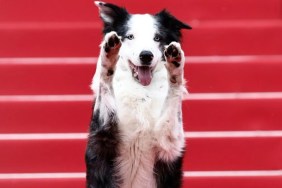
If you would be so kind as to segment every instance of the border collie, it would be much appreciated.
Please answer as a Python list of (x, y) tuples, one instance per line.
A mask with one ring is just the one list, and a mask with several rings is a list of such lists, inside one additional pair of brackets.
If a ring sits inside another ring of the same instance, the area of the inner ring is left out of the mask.
[(126, 9), (112, 4), (95, 1), (95, 5), (99, 8), (100, 16), (104, 24), (103, 32), (105, 37), (102, 42), (96, 70), (91, 87), (96, 94), (86, 153), (87, 183), (87, 188), (180, 188), (182, 183), (182, 162), (185, 143), (181, 112), (182, 95), (186, 92), (183, 71), (185, 57), (180, 45), (181, 29), (192, 29), (189, 25), (184, 24), (165, 10), (154, 15), (148, 14), (129, 14)]

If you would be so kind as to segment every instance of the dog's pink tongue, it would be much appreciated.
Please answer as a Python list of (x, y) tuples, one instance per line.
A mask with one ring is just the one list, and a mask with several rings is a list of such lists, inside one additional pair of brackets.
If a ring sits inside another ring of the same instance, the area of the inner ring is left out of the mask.
[(145, 86), (149, 85), (152, 79), (152, 74), (150, 68), (151, 67), (145, 66), (139, 66), (138, 69), (138, 78), (140, 82), (143, 86)]

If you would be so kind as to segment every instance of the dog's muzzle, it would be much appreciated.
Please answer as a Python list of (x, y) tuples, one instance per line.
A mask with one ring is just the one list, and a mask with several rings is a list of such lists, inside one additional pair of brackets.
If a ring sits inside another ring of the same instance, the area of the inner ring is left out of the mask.
[(151, 82), (153, 75), (153, 73), (154, 67), (148, 66), (138, 66), (134, 65), (130, 60), (129, 63), (129, 67), (131, 68), (133, 77), (142, 85), (144, 86), (148, 86)]

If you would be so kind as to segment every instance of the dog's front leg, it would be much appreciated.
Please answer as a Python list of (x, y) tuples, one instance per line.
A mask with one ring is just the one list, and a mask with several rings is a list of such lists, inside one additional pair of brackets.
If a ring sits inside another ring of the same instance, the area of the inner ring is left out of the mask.
[(114, 167), (114, 163), (117, 153), (117, 149), (119, 137), (117, 125), (116, 109), (115, 105), (114, 94), (112, 87), (112, 82), (118, 57), (118, 53), (121, 46), (121, 42), (120, 39), (115, 32), (109, 32), (105, 37), (101, 45), (101, 50), (98, 65), (99, 82), (99, 89), (97, 93), (93, 115), (90, 127), (90, 132), (86, 154), (87, 180), (87, 188), (117, 188), (118, 186), (116, 173)]
[(182, 98), (183, 92), (186, 91), (184, 84), (183, 69), (185, 61), (185, 57), (183, 52), (179, 43), (173, 42), (166, 47), (164, 54), (165, 54), (166, 62), (165, 66), (166, 66), (168, 74), (168, 79), (169, 85), (168, 92), (162, 112), (160, 117), (156, 125), (156, 129), (155, 131), (157, 143), (158, 158), (164, 161), (174, 161), (177, 157), (182, 156), (184, 146), (185, 142), (184, 133), (182, 123), (182, 112), (181, 108)]
[(183, 69), (185, 61), (185, 57), (183, 52), (179, 43), (173, 42), (166, 47), (164, 54), (165, 54), (166, 62), (165, 66), (166, 66), (168, 74), (168, 80), (169, 84), (168, 93), (163, 107), (162, 112), (158, 121), (155, 128), (155, 134), (157, 157), (155, 165), (155, 175), (157, 184), (157, 188), (180, 188), (182, 183), (182, 167), (183, 151), (185, 143), (184, 133), (183, 129), (182, 120), (182, 112), (181, 108), (183, 91), (184, 93), (186, 90), (184, 84)]

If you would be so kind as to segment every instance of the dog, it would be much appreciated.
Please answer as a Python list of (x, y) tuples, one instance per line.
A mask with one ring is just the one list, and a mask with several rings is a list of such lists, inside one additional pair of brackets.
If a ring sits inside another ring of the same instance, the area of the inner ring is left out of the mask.
[(180, 21), (164, 9), (155, 15), (147, 14), (129, 14), (126, 9), (113, 4), (95, 1), (96, 5), (99, 9), (100, 16), (104, 25), (103, 31), (104, 37), (100, 47), (100, 52), (94, 77), (91, 86), (95, 94), (95, 103), (92, 116), (85, 158), (87, 171), (86, 176), (88, 188), (180, 188), (182, 183), (182, 164), (185, 142), (182, 120), (181, 104), (183, 95), (186, 91), (183, 70), (185, 62), (185, 56), (180, 44), (182, 29), (191, 29), (190, 26)]

